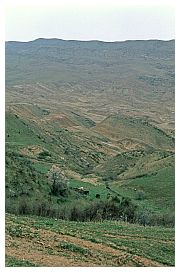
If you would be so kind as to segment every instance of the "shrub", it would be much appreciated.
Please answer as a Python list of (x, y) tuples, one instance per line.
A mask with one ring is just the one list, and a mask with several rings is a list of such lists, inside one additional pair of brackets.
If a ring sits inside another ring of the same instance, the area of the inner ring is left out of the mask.
[(106, 172), (102, 178), (102, 180), (107, 182), (108, 181), (112, 181), (117, 179), (118, 174), (113, 172), (107, 172), (107, 174)]
[(47, 151), (43, 151), (39, 153), (38, 157), (39, 159), (43, 159), (49, 156), (51, 156), (51, 154)]
[(135, 220), (135, 216), (137, 208), (137, 205), (136, 205), (132, 202), (130, 198), (125, 198), (123, 197), (121, 202), (120, 205), (119, 214), (121, 218), (125, 221), (127, 221), (133, 223)]
[(120, 198), (116, 195), (117, 196), (112, 196), (111, 200), (117, 203), (120, 203)]
[(58, 246), (59, 248), (74, 252), (75, 252), (85, 255), (89, 255), (90, 253), (91, 252), (87, 249), (71, 243), (65, 242), (61, 242)]
[(70, 220), (75, 221), (84, 221), (83, 219), (84, 215), (83, 217), (83, 212), (81, 208), (76, 205), (72, 208), (70, 215)]
[(22, 215), (27, 214), (33, 213), (32, 212), (32, 207), (30, 201), (23, 197), (21, 199), (20, 197), (18, 208), (18, 214)]
[(144, 191), (142, 190), (138, 190), (137, 192), (136, 190), (136, 195), (135, 199), (138, 200), (144, 200), (146, 197), (146, 195)]
[(167, 214), (163, 214), (153, 215), (151, 219), (151, 224), (154, 225), (161, 225), (167, 227), (174, 227), (175, 223), (175, 217), (174, 213), (165, 213)]
[(148, 211), (138, 211), (136, 214), (136, 223), (146, 226), (146, 225), (155, 226), (155, 225), (158, 226), (170, 227), (174, 227), (175, 223), (175, 217), (174, 213), (158, 214), (153, 214), (152, 212)]
[(138, 211), (136, 214), (136, 223), (146, 226), (147, 225), (151, 225), (152, 220), (151, 217), (152, 216), (150, 212), (148, 211)]
[(53, 182), (52, 189), (51, 191), (53, 195), (57, 196), (61, 196), (64, 197), (68, 196), (69, 192), (67, 184), (65, 181), (63, 181), (57, 180)]
[(33, 208), (33, 213), (34, 213), (39, 216), (49, 216), (52, 210), (53, 210), (50, 204), (47, 200), (43, 199), (39, 200), (34, 201)]
[(55, 203), (56, 197), (53, 202), (52, 198), (46, 199), (42, 196), (36, 199), (33, 197), (27, 197), (23, 196), (15, 199), (9, 198), (6, 199), (6, 212), (18, 214), (33, 214), (39, 216), (58, 218), (66, 220), (79, 221), (91, 221), (114, 220), (121, 220), (126, 221), (132, 223), (137, 223), (145, 226), (148, 225), (160, 225), (166, 227), (174, 227), (175, 222), (174, 213), (158, 214), (154, 214), (148, 210), (140, 211), (130, 198), (114, 199), (112, 198), (104, 200), (97, 199), (93, 201), (84, 200), (80, 199), (70, 203), (71, 202), (66, 203), (60, 202), (61, 204)]

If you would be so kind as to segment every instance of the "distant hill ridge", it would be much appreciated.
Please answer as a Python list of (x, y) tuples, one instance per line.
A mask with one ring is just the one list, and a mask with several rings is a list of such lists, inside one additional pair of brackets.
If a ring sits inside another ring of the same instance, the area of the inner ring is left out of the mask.
[(56, 38), (38, 38), (33, 40), (27, 41), (11, 41), (6, 41), (6, 43), (10, 43), (14, 42), (21, 43), (29, 43), (40, 42), (51, 41), (49, 42), (56, 41), (75, 42), (81, 42), (85, 43), (88, 42), (92, 42), (109, 43), (118, 43), (135, 42), (155, 42), (153, 41), (160, 42), (175, 42), (175, 39), (165, 40), (156, 39), (152, 39), (138, 40), (140, 39), (135, 40), (131, 40), (117, 41), (110, 41), (94, 40), (71, 40)]
[(98, 87), (103, 84), (106, 86), (112, 84), (123, 87), (139, 89), (146, 88), (147, 82), (153, 89), (155, 84), (162, 89), (163, 82), (168, 82), (173, 88), (174, 84), (174, 40), (169, 41), (151, 40), (144, 41), (136, 40), (117, 42), (89, 41), (80, 41), (56, 39), (45, 39), (41, 38), (28, 42), (20, 42), (12, 41), (6, 42), (6, 84), (11, 85), (41, 82), (47, 83), (54, 82), (77, 83), (84, 86), (89, 82)]

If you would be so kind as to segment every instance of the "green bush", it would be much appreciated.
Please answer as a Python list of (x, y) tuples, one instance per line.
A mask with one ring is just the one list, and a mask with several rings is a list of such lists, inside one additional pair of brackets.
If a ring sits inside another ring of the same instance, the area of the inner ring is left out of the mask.
[(138, 200), (144, 200), (146, 197), (146, 195), (144, 191), (142, 190), (138, 190), (137, 192), (136, 190), (136, 195), (135, 199)]
[(51, 154), (47, 151), (43, 151), (39, 153), (38, 158), (41, 159), (45, 159), (47, 157), (51, 157)]
[(38, 198), (29, 198), (24, 196), (17, 199), (6, 199), (6, 212), (24, 215), (25, 214), (30, 214), (40, 216), (56, 218), (65, 219), (63, 220), (79, 221), (83, 222), (88, 221), (118, 220), (126, 221), (132, 223), (137, 223), (144, 226), (149, 225), (160, 225), (166, 227), (173, 227), (175, 223), (174, 213), (160, 214), (154, 214), (150, 211), (146, 210), (140, 211), (130, 198), (118, 198), (118, 201), (112, 198), (104, 200), (97, 199), (93, 201), (89, 201), (81, 199), (76, 200), (72, 202), (65, 203), (61, 202), (59, 204), (50, 198), (46, 200), (43, 196)]
[(76, 245), (68, 242), (61, 242), (58, 246), (59, 248), (74, 252), (75, 252), (85, 255), (89, 255), (90, 253), (91, 252), (87, 249)]
[(117, 179), (118, 174), (113, 172), (108, 172), (104, 174), (102, 178), (102, 180), (107, 182), (108, 181), (113, 181)]
[(53, 195), (58, 196), (67, 197), (69, 193), (69, 190), (66, 182), (65, 181), (55, 180), (53, 183), (51, 192), (52, 192)]
[(136, 223), (146, 226), (146, 225), (153, 226), (159, 226), (170, 227), (174, 227), (175, 223), (175, 217), (174, 213), (159, 214), (155, 214), (149, 211), (138, 211), (136, 214), (135, 219), (136, 217)]

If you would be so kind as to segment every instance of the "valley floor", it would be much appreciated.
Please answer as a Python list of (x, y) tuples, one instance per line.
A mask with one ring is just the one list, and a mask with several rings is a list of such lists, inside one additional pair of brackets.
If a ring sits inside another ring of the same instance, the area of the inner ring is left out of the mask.
[(174, 266), (174, 228), (151, 227), (147, 227), (116, 221), (90, 222), (75, 222), (46, 218), (32, 216), (17, 216), (10, 214), (6, 214), (6, 266), (36, 266), (59, 267), (75, 267), (79, 266), (83, 267), (94, 266), (121, 266), (132, 267), (141, 266), (143, 267)]

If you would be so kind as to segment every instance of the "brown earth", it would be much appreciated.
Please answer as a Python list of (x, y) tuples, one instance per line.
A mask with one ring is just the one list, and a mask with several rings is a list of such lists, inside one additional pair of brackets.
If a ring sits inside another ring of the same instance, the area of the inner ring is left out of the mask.
[[(9, 235), (6, 236), (6, 252), (7, 256), (14, 257), (20, 260), (27, 260), (32, 262), (40, 266), (60, 267), (71, 266), (138, 266), (163, 266), (163, 265), (155, 261), (150, 260), (150, 259), (128, 253), (125, 247), (123, 250), (119, 250), (115, 249), (110, 246), (85, 240), (67, 235), (56, 233), (52, 231), (46, 230), (38, 230), (31, 228), (32, 233), (38, 233), (38, 238), (33, 236), (23, 237), (13, 237)], [(88, 255), (83, 255), (82, 252), (74, 251), (70, 250), (59, 247), (60, 243), (69, 243), (84, 249), (84, 250), (88, 250)]]

